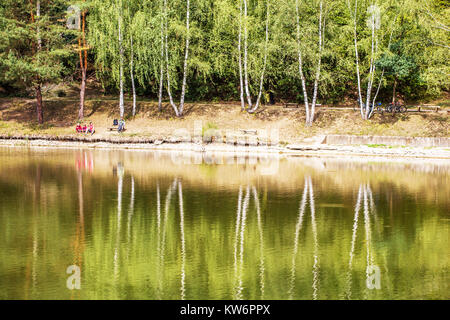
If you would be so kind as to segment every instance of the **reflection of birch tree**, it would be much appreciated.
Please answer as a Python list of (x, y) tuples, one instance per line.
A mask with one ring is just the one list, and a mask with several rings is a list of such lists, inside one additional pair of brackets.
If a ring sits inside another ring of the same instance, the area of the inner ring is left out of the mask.
[(362, 208), (363, 213), (365, 234), (366, 254), (366, 278), (369, 278), (369, 269), (375, 265), (375, 259), (373, 254), (372, 245), (371, 215), (376, 220), (376, 211), (372, 191), (369, 184), (360, 184), (357, 200), (355, 207), (353, 229), (351, 247), (349, 257), (349, 268), (347, 278), (347, 286), (345, 296), (347, 299), (351, 299), (353, 263), (354, 260), (357, 235), (359, 220), (359, 216)]
[(305, 184), (300, 204), (299, 213), (296, 225), (295, 231), (294, 246), (292, 260), (291, 274), (290, 278), (289, 299), (293, 299), (295, 287), (296, 267), (296, 261), (298, 253), (298, 245), (299, 237), (303, 224), (306, 207), (309, 201), (314, 246), (313, 257), (314, 258), (313, 269), (313, 280), (312, 284), (313, 292), (313, 298), (315, 301), (318, 297), (319, 283), (319, 273), (320, 269), (319, 262), (317, 227), (315, 212), (315, 203), (313, 186), (311, 177), (305, 177)]
[(185, 300), (185, 273), (186, 253), (185, 244), (184, 221), (184, 215), (183, 198), (183, 194), (182, 183), (180, 180), (178, 183), (179, 211), (180, 211), (180, 222), (181, 244), (181, 289), (180, 287), (181, 295), (181, 300)]
[(245, 197), (243, 197), (243, 187), (240, 186), (238, 199), (238, 203), (236, 217), (235, 235), (234, 242), (234, 261), (235, 287), (234, 298), (237, 300), (243, 300), (243, 295), (242, 293), (244, 288), (243, 284), (244, 258), (245, 231), (251, 194), (253, 194), (253, 198), (255, 202), (260, 246), (260, 261), (259, 268), (261, 299), (264, 299), (265, 278), (264, 251), (264, 241), (261, 211), (258, 193), (255, 187), (246, 186)]
[(168, 188), (165, 201), (164, 216), (161, 226), (160, 215), (159, 211), (158, 213), (158, 272), (158, 277), (159, 281), (158, 288), (158, 293), (162, 295), (163, 291), (163, 276), (165, 252), (166, 229), (171, 201), (173, 194), (176, 190), (177, 186), (177, 179), (175, 179), (170, 187)]
[(122, 208), (123, 186), (123, 177), (124, 173), (123, 168), (120, 163), (117, 168), (118, 176), (118, 193), (117, 198), (117, 227), (116, 240), (114, 258), (114, 277), (116, 281), (118, 280), (119, 262), (119, 248), (120, 244), (121, 222)]

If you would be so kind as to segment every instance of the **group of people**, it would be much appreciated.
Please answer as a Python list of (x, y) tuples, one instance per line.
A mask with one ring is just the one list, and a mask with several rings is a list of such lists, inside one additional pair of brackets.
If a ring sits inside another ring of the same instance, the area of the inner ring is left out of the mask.
[(77, 122), (76, 131), (78, 133), (82, 133), (89, 134), (93, 135), (95, 133), (95, 129), (93, 123), (91, 122), (88, 124), (90, 125), (82, 124), (79, 122), (78, 124)]

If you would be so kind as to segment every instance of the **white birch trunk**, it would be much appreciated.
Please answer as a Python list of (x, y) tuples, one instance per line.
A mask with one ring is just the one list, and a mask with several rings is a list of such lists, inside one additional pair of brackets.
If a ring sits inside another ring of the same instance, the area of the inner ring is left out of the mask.
[(161, 1), (161, 50), (160, 73), (159, 94), (158, 105), (158, 109), (160, 113), (162, 110), (162, 98), (163, 92), (164, 72), (164, 1)]
[(309, 103), (306, 86), (306, 82), (303, 71), (302, 51), (301, 50), (300, 30), (299, 11), (299, 0), (296, 0), (296, 11), (297, 33), (297, 48), (298, 52), (299, 72), (301, 80), (304, 98), (305, 109), (306, 113), (306, 123), (309, 123), (310, 114), (309, 107)]
[(361, 83), (359, 64), (359, 57), (357, 41), (357, 8), (358, 2), (359, 1), (355, 0), (355, 5), (354, 14), (352, 14), (350, 2), (348, 0), (348, 5), (350, 13), (353, 19), (354, 27), (354, 44), (355, 50), (356, 72), (357, 76), (358, 92), (358, 101), (360, 108), (360, 112), (363, 119), (364, 119), (363, 100), (362, 98)]
[(177, 117), (182, 116), (184, 108), (186, 88), (187, 81), (188, 63), (189, 55), (190, 33), (190, 0), (187, 0), (186, 23), (186, 38), (185, 55), (184, 59), (182, 89), (181, 93), (180, 104), (178, 108), (173, 100), (170, 87), (170, 74), (169, 69), (168, 46), (168, 38), (167, 15), (167, 0), (164, 0), (165, 16), (165, 45), (166, 57), (167, 79), (167, 89), (170, 101), (170, 103), (174, 110)]
[(248, 71), (248, 40), (247, 19), (247, 0), (243, 0), (244, 2), (244, 65), (245, 89), (248, 102), (249, 108), (252, 109), (252, 101), (249, 88)]
[(320, 2), (319, 24), (319, 41), (318, 39), (319, 47), (319, 53), (318, 62), (314, 86), (313, 98), (311, 108), (309, 120), (309, 126), (312, 126), (312, 124), (314, 120), (315, 112), (315, 108), (317, 99), (318, 89), (318, 84), (320, 79), (321, 67), (322, 54), (323, 46), (322, 41), (323, 43), (323, 35), (324, 29), (325, 27), (322, 28), (323, 6), (323, 1)]
[(242, 0), (240, 0), (239, 3), (239, 26), (238, 47), (238, 51), (239, 59), (238, 57), (239, 66), (239, 70), (240, 90), (241, 111), (245, 111), (244, 87), (243, 81), (242, 60)]
[(131, 48), (130, 67), (130, 72), (132, 88), (133, 100), (133, 105), (132, 112), (133, 118), (136, 114), (136, 103), (137, 105), (136, 96), (135, 84), (134, 73), (134, 54), (133, 41), (133, 37), (131, 34), (130, 39)]
[[(375, 109), (375, 105), (377, 97), (381, 88), (382, 83), (385, 72), (385, 70), (383, 67), (379, 82), (378, 87), (373, 99), (373, 105), (374, 107), (371, 112), (369, 116), (370, 119)], [(391, 31), (388, 44), (388, 50), (390, 50), (393, 35), (394, 29), (394, 25), (391, 30)], [(392, 24), (395, 25), (398, 15), (397, 15)]]
[(254, 107), (250, 111), (249, 109), (249, 113), (254, 113), (258, 108), (259, 107), (263, 89), (264, 79), (267, 63), (268, 48), (269, 36), (269, 30), (270, 8), (270, 2), (271, 1), (267, 0), (266, 7), (267, 12), (266, 14), (266, 18), (265, 39), (265, 43), (264, 56), (263, 69), (261, 75), (259, 90), (259, 91), (256, 103)]
[(181, 97), (180, 102), (179, 111), (180, 117), (183, 113), (184, 105), (186, 89), (186, 83), (187, 79), (189, 50), (190, 34), (190, 0), (187, 0), (186, 24), (186, 45), (185, 49), (184, 68), (183, 79)]
[(165, 33), (165, 45), (166, 65), (166, 72), (167, 86), (167, 90), (169, 97), (170, 103), (177, 117), (179, 116), (179, 114), (178, 109), (173, 100), (173, 97), (171, 93), (170, 78), (169, 66), (168, 45), (168, 27), (167, 6), (167, 0), (164, 0), (164, 17), (165, 21), (164, 25)]
[(124, 118), (124, 83), (123, 79), (124, 75), (123, 73), (124, 65), (124, 53), (123, 44), (122, 23), (122, 1), (120, 1), (119, 15), (118, 19), (119, 27), (118, 33), (119, 41), (119, 56), (120, 64), (119, 69), (120, 67), (119, 74), (120, 97), (119, 100), (120, 118)]
[(369, 70), (369, 76), (367, 88), (366, 101), (365, 112), (364, 119), (367, 120), (370, 112), (370, 107), (372, 86), (374, 74), (374, 67), (375, 35), (375, 16), (373, 13), (371, 20), (371, 54)]

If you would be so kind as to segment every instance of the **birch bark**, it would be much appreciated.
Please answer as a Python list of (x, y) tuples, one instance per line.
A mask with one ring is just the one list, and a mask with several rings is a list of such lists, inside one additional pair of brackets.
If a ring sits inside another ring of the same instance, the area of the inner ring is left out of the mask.
[(133, 118), (136, 114), (136, 92), (135, 88), (134, 69), (134, 53), (133, 40), (133, 36), (131, 33), (130, 38), (131, 51), (130, 64), (130, 72), (132, 88), (133, 100), (133, 105), (132, 112)]
[(299, 0), (296, 0), (296, 11), (297, 33), (297, 48), (298, 52), (299, 72), (302, 84), (302, 88), (303, 92), (304, 100), (306, 115), (306, 123), (309, 123), (310, 114), (309, 105), (308, 95), (307, 93), (306, 82), (303, 70), (302, 52), (301, 47), (300, 30), (299, 9)]
[(259, 91), (256, 103), (254, 107), (250, 111), (249, 109), (249, 113), (254, 113), (259, 107), (261, 99), (263, 89), (264, 79), (267, 63), (268, 48), (269, 36), (269, 31), (270, 9), (270, 2), (271, 1), (267, 0), (266, 7), (267, 12), (266, 13), (266, 19), (265, 38), (264, 59), (263, 65), (263, 69), (261, 75), (260, 82)]
[(123, 77), (124, 79), (124, 54), (123, 43), (122, 22), (122, 0), (120, 0), (119, 4), (120, 4), (118, 20), (118, 24), (119, 56), (119, 70), (119, 77), (120, 95), (119, 102), (120, 118), (124, 118), (124, 82)]
[(161, 42), (161, 46), (160, 59), (161, 57), (160, 65), (159, 94), (158, 107), (158, 111), (161, 112), (162, 110), (162, 98), (163, 92), (164, 72), (164, 1), (161, 1), (161, 36), (160, 38)]
[(321, 67), (322, 56), (323, 46), (323, 39), (324, 27), (322, 27), (323, 9), (323, 1), (320, 2), (319, 24), (319, 34), (318, 38), (319, 38), (318, 42), (319, 46), (319, 53), (318, 62), (314, 86), (313, 98), (310, 113), (309, 122), (309, 126), (312, 126), (312, 124), (314, 120), (316, 103), (317, 99), (318, 89), (318, 84), (320, 79)]
[(239, 58), (238, 56), (239, 68), (240, 90), (241, 111), (245, 111), (244, 87), (243, 81), (242, 60), (242, 0), (240, 0), (239, 3), (239, 26), (238, 47), (238, 52)]

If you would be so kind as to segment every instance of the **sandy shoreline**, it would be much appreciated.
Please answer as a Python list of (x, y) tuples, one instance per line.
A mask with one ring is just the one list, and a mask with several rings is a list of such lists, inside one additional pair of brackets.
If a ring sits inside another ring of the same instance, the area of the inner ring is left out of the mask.
[(65, 148), (72, 149), (88, 148), (93, 149), (151, 150), (158, 151), (187, 152), (216, 153), (233, 153), (239, 155), (276, 155), (299, 156), (355, 156), (362, 157), (366, 156), (375, 157), (403, 158), (446, 159), (450, 159), (450, 148), (395, 147), (389, 146), (372, 147), (365, 145), (343, 145), (311, 144), (276, 146), (256, 146), (234, 145), (222, 143), (206, 143), (202, 144), (183, 142), (174, 143), (157, 141), (139, 142), (132, 142), (76, 141), (61, 141), (53, 139), (6, 139), (0, 138), (0, 146), (7, 147)]

